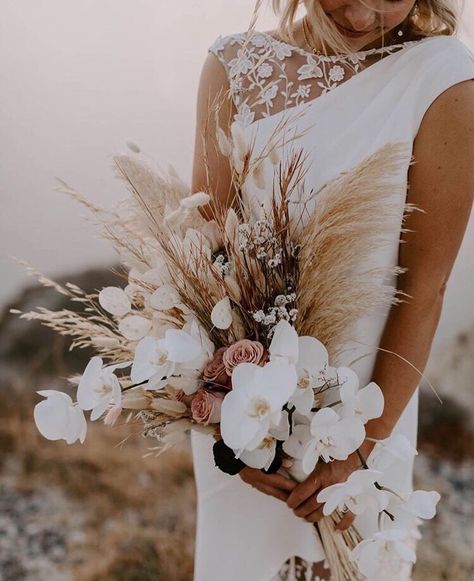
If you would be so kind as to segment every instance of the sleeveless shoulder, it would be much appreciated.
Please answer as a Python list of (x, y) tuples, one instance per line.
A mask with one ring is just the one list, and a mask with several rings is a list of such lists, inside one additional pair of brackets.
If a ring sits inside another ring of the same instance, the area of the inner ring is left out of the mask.
[[(208, 51), (214, 54), (224, 67), (228, 78), (231, 95), (237, 110), (234, 119), (246, 125), (252, 123), (255, 118), (255, 114), (251, 107), (245, 100), (245, 88), (250, 85), (248, 79), (253, 69), (258, 68), (270, 56), (262, 54), (262, 49), (269, 48), (264, 35), (257, 33), (249, 35), (243, 31), (223, 36), (219, 35), (215, 41), (209, 46)], [(257, 77), (266, 78), (264, 67), (256, 71)]]
[(415, 136), (426, 112), (430, 106), (444, 91), (457, 84), (467, 80), (474, 79), (474, 53), (462, 40), (454, 36), (437, 36), (429, 39), (423, 44), (419, 60), (414, 65), (414, 72), (411, 82), (414, 93), (414, 127), (413, 137)]

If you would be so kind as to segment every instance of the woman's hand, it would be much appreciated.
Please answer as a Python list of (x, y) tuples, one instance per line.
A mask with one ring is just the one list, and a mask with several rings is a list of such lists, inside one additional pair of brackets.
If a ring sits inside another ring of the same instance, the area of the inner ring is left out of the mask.
[[(350, 474), (361, 467), (361, 463), (357, 453), (353, 453), (345, 461), (334, 461), (329, 463), (319, 462), (314, 470), (305, 480), (297, 485), (288, 496), (287, 505), (293, 510), (295, 515), (309, 522), (316, 523), (324, 516), (322, 511), (323, 504), (317, 502), (316, 498), (319, 491), (331, 485), (338, 483), (345, 482)], [(348, 511), (344, 515), (340, 522), (335, 526), (339, 530), (345, 530), (354, 523), (355, 516), (352, 512)]]
[(294, 490), (298, 483), (295, 481), (277, 473), (269, 474), (264, 473), (262, 470), (253, 468), (247, 466), (239, 472), (239, 475), (243, 481), (260, 491), (264, 493), (286, 502), (290, 493)]

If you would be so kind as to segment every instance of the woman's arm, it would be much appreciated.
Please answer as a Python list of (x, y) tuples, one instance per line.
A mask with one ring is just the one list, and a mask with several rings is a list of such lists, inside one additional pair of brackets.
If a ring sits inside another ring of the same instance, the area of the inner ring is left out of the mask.
[[(228, 79), (224, 68), (213, 54), (209, 53), (203, 67), (200, 78), (198, 91), (196, 121), (196, 131), (192, 183), (192, 192), (204, 191), (213, 192), (220, 203), (227, 207), (231, 205), (235, 190), (232, 184), (231, 173), (228, 159), (219, 150), (216, 143), (216, 119), (214, 113), (214, 106), (219, 103), (217, 124), (228, 134), (231, 121), (235, 111), (232, 100), (228, 99)], [(242, 480), (263, 493), (267, 494), (285, 502), (289, 494), (296, 484), (294, 481), (279, 474), (266, 474), (260, 470), (249, 467), (245, 467), (239, 474)], [(205, 218), (212, 219), (212, 209), (208, 206), (200, 208)]]
[[(399, 288), (414, 297), (391, 308), (379, 346), (401, 355), (422, 372), (426, 365), (441, 312), (446, 287), (466, 229), (472, 207), (474, 191), (474, 79), (455, 84), (435, 100), (426, 113), (414, 143), (415, 163), (410, 167), (407, 200), (426, 211), (409, 213), (405, 225), (411, 231), (402, 234), (399, 255), (399, 265), (409, 270), (398, 278)], [(366, 427), (368, 436), (380, 439), (388, 437), (420, 382), (420, 374), (395, 355), (379, 351), (375, 364), (372, 378), (382, 389), (386, 401), (383, 416), (367, 423)], [(321, 506), (315, 500), (316, 490), (344, 480), (361, 465), (355, 454), (346, 461), (319, 466), (307, 480), (294, 489), (287, 502), (297, 515), (314, 522), (321, 518)], [(368, 455), (374, 444), (366, 441), (362, 448), (363, 455)], [(347, 514), (341, 528), (346, 528), (353, 521), (353, 515)]]
[[(213, 192), (216, 198), (227, 207), (231, 205), (232, 199), (235, 193), (232, 183), (229, 161), (219, 150), (216, 139), (216, 131), (217, 123), (228, 135), (232, 117), (235, 112), (235, 106), (229, 96), (229, 87), (227, 75), (223, 66), (212, 53), (208, 53), (201, 72), (197, 98), (195, 143), (192, 179), (192, 192)], [(199, 209), (205, 218), (212, 219), (212, 214), (210, 206), (204, 206)]]
[[(399, 288), (411, 295), (407, 303), (401, 303), (392, 309), (385, 327), (380, 346), (404, 357), (422, 372), (425, 368), (440, 317), (447, 284), (468, 223), (473, 201), (474, 187), (474, 79), (453, 86), (435, 101), (426, 114), (414, 144), (415, 163), (410, 167), (408, 200), (427, 211), (410, 213), (405, 225), (411, 231), (403, 234), (399, 254), (399, 264), (408, 270), (399, 277)], [(379, 351), (373, 373), (373, 380), (379, 384), (384, 392), (386, 407), (383, 416), (366, 424), (369, 435), (381, 438), (388, 436), (405, 408), (420, 381), (419, 373), (394, 355)]]

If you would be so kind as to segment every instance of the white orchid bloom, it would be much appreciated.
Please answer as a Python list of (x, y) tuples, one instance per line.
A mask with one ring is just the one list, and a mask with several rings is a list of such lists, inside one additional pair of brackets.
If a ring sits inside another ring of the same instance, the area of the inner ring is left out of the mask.
[(297, 364), (299, 353), (299, 345), (297, 332), (291, 324), (282, 318), (275, 327), (271, 343), (270, 343), (269, 348), (270, 360), (275, 360), (279, 358), (287, 360), (291, 364)]
[(308, 414), (311, 410), (314, 404), (315, 392), (324, 386), (326, 379), (324, 373), (328, 364), (328, 352), (322, 343), (313, 337), (304, 336), (298, 338), (298, 358), (296, 366), (298, 377), (298, 382), (296, 391), (290, 401), (295, 407), (297, 411), (303, 414)]
[(79, 382), (77, 393), (77, 400), (80, 407), (84, 410), (92, 410), (90, 418), (93, 421), (99, 418), (106, 410), (110, 404), (117, 408), (121, 407), (121, 398), (122, 390), (118, 379), (114, 373), (115, 369), (128, 366), (131, 363), (126, 363), (105, 367), (104, 368), (102, 358), (96, 356), (90, 360)]
[(339, 380), (342, 384), (339, 391), (342, 405), (337, 411), (344, 417), (356, 416), (365, 424), (370, 420), (381, 416), (384, 408), (384, 399), (382, 391), (376, 382), (371, 382), (361, 389), (359, 389), (359, 379), (356, 373), (348, 367), (338, 367), (337, 372)]
[(232, 389), (223, 400), (221, 411), (221, 433), (226, 445), (235, 450), (254, 450), (268, 434), (272, 424), (279, 425), (281, 420), (282, 408), (288, 401), (296, 386), (296, 372), (293, 366), (284, 361), (271, 361), (263, 367), (250, 363), (241, 363), (234, 368), (232, 375)]
[(131, 309), (131, 302), (129, 297), (123, 289), (116, 287), (111, 286), (105, 287), (100, 291), (98, 298), (99, 302), (103, 309), (112, 314), (119, 317), (125, 316)]
[(254, 450), (244, 450), (240, 455), (240, 459), (248, 466), (254, 468), (267, 470), (271, 465), (275, 457), (276, 449), (276, 439), (270, 436), (266, 436)]
[(328, 367), (328, 352), (322, 343), (313, 337), (308, 336), (298, 337), (296, 330), (289, 322), (283, 319), (275, 327), (273, 338), (269, 347), (270, 359), (283, 358), (296, 365), (298, 377), (298, 387), (289, 403), (294, 406), (299, 413), (308, 414), (313, 406), (315, 391), (321, 388), (325, 383), (327, 379), (325, 372)]
[(154, 390), (164, 386), (167, 382), (159, 383), (163, 379), (173, 374), (176, 368), (176, 364), (189, 363), (198, 357), (201, 352), (201, 345), (199, 341), (184, 331), (175, 329), (167, 329), (164, 337), (159, 339), (149, 336), (143, 338), (137, 345), (131, 372), (131, 378), (134, 383), (141, 383), (151, 379)]
[[(277, 424), (271, 423), (268, 431), (268, 435), (262, 441), (254, 450), (244, 450), (239, 456), (242, 461), (248, 466), (255, 468), (263, 469), (267, 470), (274, 460), (276, 452), (276, 444), (277, 440), (284, 441), (289, 437), (289, 419), (288, 412), (282, 411), (280, 422)], [(239, 450), (234, 451), (238, 456)]]
[(389, 572), (395, 572), (399, 571), (400, 565), (400, 560), (413, 563), (416, 561), (416, 555), (412, 547), (409, 543), (409, 531), (402, 529), (392, 529), (375, 533), (372, 537), (361, 542), (353, 549), (351, 555), (356, 562), (361, 573), (366, 576), (368, 581), (378, 581), (391, 575)]
[(276, 424), (272, 422), (269, 429), (269, 434), (278, 440), (283, 441), (287, 440), (289, 436), (290, 426), (289, 419), (289, 415), (287, 411), (283, 409), (281, 416), (280, 421)]
[(416, 490), (410, 494), (405, 504), (402, 506), (403, 510), (418, 518), (428, 520), (433, 518), (436, 513), (436, 507), (441, 497), (437, 491), (432, 491)]
[(410, 493), (406, 499), (401, 499), (397, 497), (393, 497), (387, 511), (393, 515), (395, 520), (387, 522), (387, 528), (395, 527), (412, 528), (418, 519), (423, 519), (428, 520), (433, 518), (436, 513), (436, 507), (441, 497), (437, 491), (431, 491), (417, 490)]
[(384, 472), (397, 461), (405, 461), (413, 459), (417, 452), (410, 442), (407, 437), (401, 434), (392, 434), (391, 436), (378, 442), (374, 447), (366, 461), (369, 468)]
[(325, 503), (323, 509), (323, 514), (326, 516), (330, 515), (337, 507), (341, 510), (345, 508), (349, 509), (354, 514), (359, 515), (372, 506), (377, 512), (381, 512), (388, 506), (390, 499), (390, 493), (377, 489), (375, 483), (380, 477), (382, 473), (372, 470), (357, 470), (351, 474), (345, 482), (332, 485), (320, 491), (316, 498), (318, 502)]
[(199, 323), (195, 317), (191, 317), (185, 324), (182, 329), (197, 341), (198, 341), (201, 347), (201, 350), (197, 358), (183, 364), (183, 368), (194, 370), (202, 371), (206, 363), (212, 358), (215, 351), (215, 346), (204, 327)]
[(34, 421), (40, 433), (48, 440), (57, 440), (64, 439), (69, 445), (79, 439), (82, 444), (85, 440), (87, 429), (87, 425), (83, 411), (79, 406), (74, 404), (71, 398), (68, 394), (54, 390), (41, 390), (36, 393), (46, 398), (35, 406), (34, 411)]
[(214, 344), (211, 340), (206, 330), (197, 320), (196, 318), (192, 317), (186, 323), (183, 327), (183, 331), (184, 331), (193, 337), (199, 342), (201, 346), (202, 356), (206, 362), (213, 356), (216, 349)]
[(333, 460), (344, 460), (360, 446), (364, 440), (365, 436), (365, 429), (363, 423), (356, 418), (341, 418), (332, 408), (323, 408), (314, 414), (310, 425), (311, 439), (305, 448), (302, 460), (303, 470), (308, 474), (314, 469), (320, 456), (326, 462)]
[(302, 482), (307, 479), (308, 475), (307, 473), (303, 471), (302, 466), (302, 460), (298, 459), (293, 459), (291, 466), (288, 471), (292, 478), (298, 482)]
[(292, 433), (283, 443), (283, 450), (294, 459), (299, 460), (303, 460), (306, 452), (312, 441), (312, 437), (309, 424), (298, 424), (293, 426)]

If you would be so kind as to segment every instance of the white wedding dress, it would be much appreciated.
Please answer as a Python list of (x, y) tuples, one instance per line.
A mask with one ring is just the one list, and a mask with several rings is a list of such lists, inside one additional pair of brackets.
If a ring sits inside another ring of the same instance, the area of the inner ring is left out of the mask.
[[(406, 183), (413, 143), (424, 115), (431, 103), (450, 86), (474, 77), (474, 55), (459, 38), (443, 36), (402, 43), (388, 47), (357, 52), (333, 62), (327, 56), (320, 62), (319, 57), (298, 47), (282, 42), (265, 32), (254, 32), (246, 47), (244, 32), (218, 38), (209, 49), (225, 67), (237, 110), (236, 118), (244, 127), (247, 138), (255, 140), (254, 152), (265, 144), (279, 122), (288, 117), (296, 129), (306, 131), (297, 141), (311, 154), (311, 167), (304, 181), (315, 190), (337, 174), (352, 167), (388, 141), (406, 141), (406, 163), (399, 178)], [(279, 572), (286, 561), (295, 555), (311, 563), (324, 560), (324, 552), (311, 524), (298, 517), (283, 503), (252, 488), (237, 476), (231, 477), (215, 467), (212, 454), (213, 438), (194, 431), (191, 436), (198, 501), (194, 580), (199, 581), (268, 581), (280, 578)], [(369, 353), (351, 366), (359, 374), (361, 387), (369, 382), (388, 311), (360, 319), (351, 337), (358, 337), (339, 364), (348, 364), (360, 355)], [(418, 396), (416, 391), (394, 430), (404, 434), (416, 445)], [(412, 489), (412, 462), (400, 462), (391, 469), (390, 478), (397, 490), (403, 493)], [(374, 252), (373, 263), (387, 266), (398, 264), (399, 231), (390, 244)], [(375, 529), (374, 515), (366, 513), (356, 519), (356, 525), (364, 536)], [(391, 579), (411, 579), (410, 567), (401, 567)], [(264, 192), (255, 188), (251, 193), (256, 213)], [(399, 201), (402, 210), (407, 187)]]

